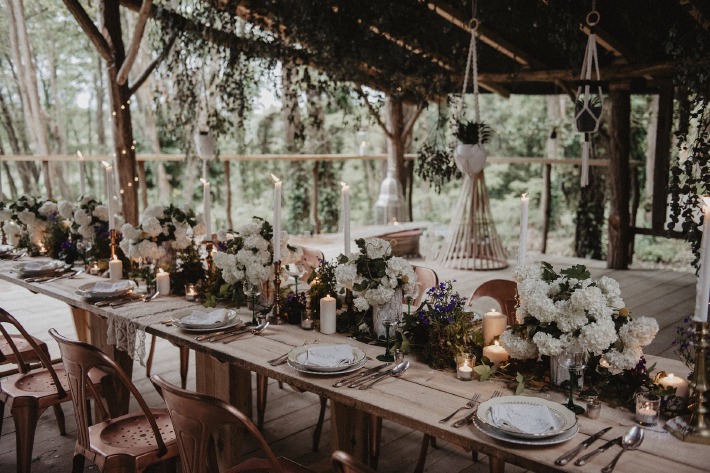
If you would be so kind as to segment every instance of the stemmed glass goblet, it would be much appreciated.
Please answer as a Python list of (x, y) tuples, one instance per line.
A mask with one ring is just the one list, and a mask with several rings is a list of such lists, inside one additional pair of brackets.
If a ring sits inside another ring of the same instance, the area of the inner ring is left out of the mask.
[(294, 278), (295, 286), (295, 293), (298, 294), (298, 285), (299, 279), (303, 277), (306, 273), (306, 269), (303, 264), (297, 263), (293, 264), (293, 263), (286, 266), (287, 273), (290, 277)]
[(391, 354), (390, 349), (390, 328), (396, 324), (396, 320), (393, 318), (391, 313), (387, 312), (384, 316), (382, 323), (385, 329), (386, 350), (384, 354), (376, 356), (376, 359), (386, 362), (390, 362), (394, 361), (394, 355)]
[(586, 366), (587, 362), (587, 351), (576, 345), (565, 348), (558, 358), (558, 363), (564, 368), (568, 370), (570, 378), (569, 401), (563, 405), (576, 414), (582, 414), (586, 411), (583, 407), (574, 403), (574, 390), (578, 384), (578, 379)]
[(261, 285), (259, 284), (245, 283), (246, 294), (251, 298), (253, 316), (252, 321), (247, 323), (246, 325), (253, 326), (259, 325), (256, 316), (256, 309), (257, 299), (262, 293)]
[[(421, 293), (422, 288), (421, 283), (417, 282), (412, 287), (411, 291), (404, 294), (404, 298), (407, 303), (407, 314), (409, 319), (411, 313), (411, 306), (414, 300), (418, 298)], [(401, 320), (401, 315), (400, 318)]]

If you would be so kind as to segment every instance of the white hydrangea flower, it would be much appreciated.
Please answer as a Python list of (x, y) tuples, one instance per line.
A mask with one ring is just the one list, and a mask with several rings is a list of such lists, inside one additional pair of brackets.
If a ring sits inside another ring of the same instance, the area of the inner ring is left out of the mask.
[(11, 219), (13, 214), (12, 210), (6, 209), (0, 209), (0, 222), (5, 222)]
[(94, 208), (93, 212), (93, 216), (101, 221), (106, 222), (108, 222), (109, 215), (108, 214), (108, 207), (104, 205), (98, 205)]
[(384, 240), (376, 238), (371, 238), (366, 240), (365, 239), (366, 256), (371, 259), (381, 259), (387, 257), (391, 255), (391, 247), (390, 243)]
[(36, 221), (36, 215), (32, 212), (28, 210), (21, 210), (23, 211), (19, 212), (17, 216), (20, 221), (20, 222), (29, 227), (30, 226), (34, 225)]
[(561, 354), (566, 345), (561, 338), (557, 338), (545, 332), (536, 332), (532, 340), (537, 347), (540, 354), (551, 356), (556, 356)]
[(162, 233), (163, 233), (163, 227), (158, 219), (154, 217), (149, 217), (141, 223), (142, 230), (146, 233), (151, 237), (156, 237)]
[(356, 297), (353, 301), (354, 308), (358, 311), (362, 312), (366, 311), (370, 308), (370, 304), (369, 303), (365, 297)]
[(499, 338), (500, 345), (503, 346), (512, 358), (520, 360), (537, 358), (539, 354), (537, 346), (532, 342), (522, 338), (513, 333), (510, 329), (504, 331)]
[(165, 218), (165, 207), (161, 205), (151, 205), (145, 209), (143, 215), (143, 219), (146, 219), (152, 217), (157, 219), (161, 219)]
[(649, 345), (653, 340), (659, 329), (658, 323), (655, 319), (648, 317), (638, 317), (623, 325), (619, 331), (619, 335), (625, 347), (641, 347)]
[(640, 359), (642, 352), (641, 347), (625, 347), (622, 353), (615, 349), (613, 349), (603, 355), (607, 361), (608, 361), (612, 369), (621, 370), (630, 369), (634, 368)]
[(39, 214), (45, 217), (48, 217), (54, 213), (58, 213), (58, 207), (56, 203), (51, 201), (46, 201), (39, 207), (38, 212)]
[(89, 194), (85, 195), (84, 195), (79, 202), (79, 203), (81, 206), (85, 206), (92, 202), (96, 200), (96, 199), (93, 195)]
[(74, 212), (74, 206), (71, 202), (65, 201), (60, 201), (58, 205), (58, 209), (59, 215), (65, 219), (72, 219)]

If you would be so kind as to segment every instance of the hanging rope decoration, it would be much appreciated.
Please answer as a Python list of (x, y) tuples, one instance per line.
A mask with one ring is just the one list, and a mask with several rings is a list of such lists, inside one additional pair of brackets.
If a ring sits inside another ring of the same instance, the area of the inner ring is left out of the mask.
[[(582, 154), (581, 186), (586, 187), (589, 182), (589, 162), (591, 151), (591, 133), (597, 132), (600, 124), (602, 109), (602, 93), (598, 60), (596, 36), (593, 28), (599, 23), (600, 15), (596, 8), (596, 1), (593, 1), (592, 11), (586, 15), (586, 22), (590, 29), (580, 76), (580, 84), (577, 90), (575, 105), (575, 118), (577, 130), (584, 135)], [(592, 80), (592, 73), (596, 76), (596, 80)]]

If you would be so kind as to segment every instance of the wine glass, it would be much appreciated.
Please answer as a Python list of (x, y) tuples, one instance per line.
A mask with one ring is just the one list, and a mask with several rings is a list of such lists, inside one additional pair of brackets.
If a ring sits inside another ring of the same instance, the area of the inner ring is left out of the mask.
[(570, 386), (568, 403), (562, 404), (576, 414), (581, 414), (585, 412), (584, 408), (574, 403), (573, 395), (578, 383), (578, 379), (586, 366), (587, 362), (587, 352), (578, 345), (573, 345), (566, 348), (558, 357), (558, 363), (564, 368), (568, 370), (570, 378)]
[(253, 316), (252, 321), (247, 323), (246, 325), (255, 326), (259, 324), (256, 317), (256, 304), (257, 298), (261, 295), (262, 291), (260, 284), (246, 283), (245, 287), (246, 293), (250, 298), (252, 303), (252, 308)]
[[(394, 355), (391, 354), (390, 349), (390, 328), (396, 323), (395, 319), (390, 311), (386, 311), (381, 322), (385, 329), (386, 345), (386, 352), (382, 355), (378, 355), (376, 358), (381, 361), (390, 362), (394, 361)], [(400, 311), (401, 313), (401, 306)]]
[(295, 293), (298, 294), (298, 285), (299, 279), (303, 277), (306, 273), (306, 269), (303, 264), (297, 263), (293, 264), (293, 263), (286, 266), (287, 273), (290, 277), (294, 278), (295, 286)]
[(416, 282), (412, 287), (411, 290), (404, 295), (404, 299), (406, 300), (408, 309), (407, 310), (408, 319), (411, 314), (411, 308), (412, 302), (418, 298), (422, 290), (421, 283)]

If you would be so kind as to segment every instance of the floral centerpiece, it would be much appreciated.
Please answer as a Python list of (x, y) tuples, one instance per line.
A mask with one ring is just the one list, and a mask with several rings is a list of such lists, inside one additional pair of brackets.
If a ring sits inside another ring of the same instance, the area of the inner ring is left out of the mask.
[(354, 306), (357, 311), (365, 311), (373, 307), (373, 327), (378, 336), (384, 334), (384, 329), (381, 324), (382, 310), (395, 310), (401, 313), (401, 302), (403, 293), (411, 292), (416, 282), (416, 276), (411, 264), (402, 258), (393, 256), (389, 242), (375, 238), (370, 239), (359, 239), (355, 241), (360, 251), (347, 256), (339, 254), (336, 272), (337, 282), (347, 288), (351, 288), (355, 297)]
[(420, 353), (424, 361), (433, 368), (440, 369), (455, 366), (455, 356), (463, 352), (473, 352), (476, 345), (476, 334), (471, 325), (471, 314), (464, 311), (466, 300), (453, 290), (452, 281), (446, 281), (429, 289), (426, 293), (426, 298), (419, 308), (414, 312), (405, 316), (403, 334), (402, 350), (408, 351), (409, 346), (420, 349)]
[(11, 221), (14, 221), (14, 227), (9, 225), (5, 228), (12, 240), (17, 240), (13, 243), (19, 247), (27, 248), (31, 254), (38, 254), (39, 250), (39, 245), (43, 241), (47, 218), (51, 213), (57, 211), (56, 203), (49, 201), (46, 202), (24, 194), (8, 206), (12, 213)]
[[(258, 217), (253, 217), (251, 221), (234, 231), (230, 230), (218, 232), (219, 244), (219, 250), (214, 256), (215, 266), (220, 270), (222, 282), (218, 289), (219, 296), (226, 298), (239, 305), (246, 300), (245, 290), (247, 285), (254, 285), (263, 286), (273, 279), (273, 228), (269, 222)], [(302, 249), (288, 245), (288, 236), (287, 232), (282, 232), (281, 242), (282, 266), (295, 262), (302, 256)]]
[(535, 358), (541, 355), (555, 357), (571, 346), (577, 345), (591, 354), (605, 359), (612, 369), (624, 370), (634, 368), (641, 358), (643, 346), (650, 344), (658, 331), (658, 324), (654, 319), (646, 317), (631, 318), (620, 295), (619, 285), (616, 281), (605, 276), (595, 282), (584, 265), (576, 265), (556, 273), (550, 264), (543, 262), (539, 264), (528, 264), (517, 269), (514, 276), (518, 285), (519, 305), (516, 312), (517, 324), (510, 327), (501, 335), (500, 342), (512, 358), (520, 360)]
[(101, 259), (108, 259), (110, 255), (110, 237), (108, 227), (108, 208), (90, 194), (81, 197), (76, 205), (69, 202), (60, 202), (59, 210), (62, 215), (72, 212), (72, 220), (71, 229), (72, 239), (77, 242), (77, 246), (84, 250), (84, 257), (86, 262)]

